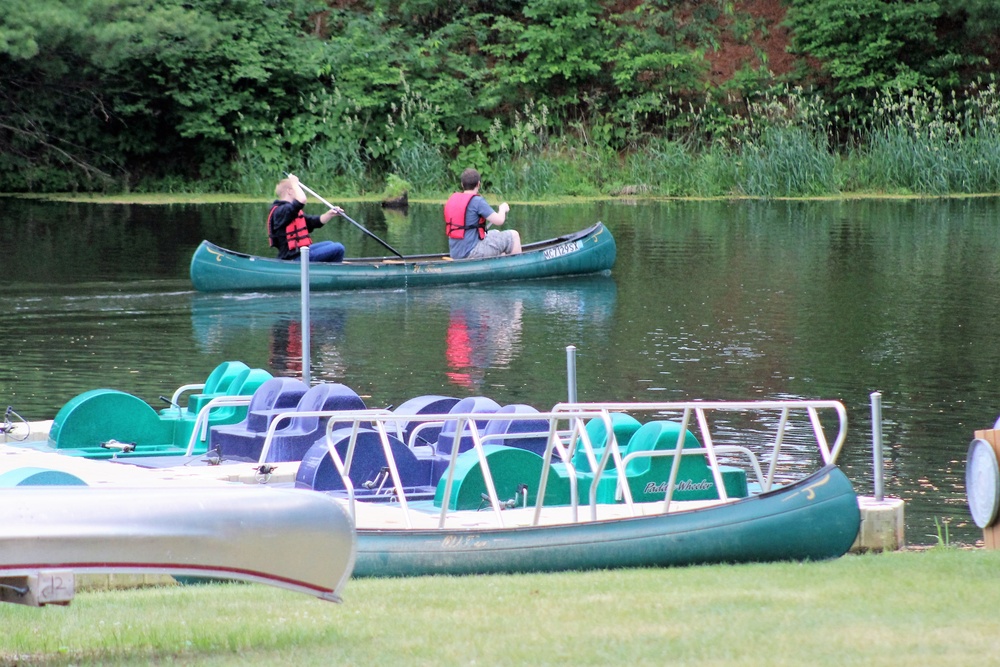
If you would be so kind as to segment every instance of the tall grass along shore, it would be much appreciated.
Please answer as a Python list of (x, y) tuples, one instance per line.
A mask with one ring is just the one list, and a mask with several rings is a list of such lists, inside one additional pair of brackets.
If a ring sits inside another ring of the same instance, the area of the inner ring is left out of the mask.
[[(847, 110), (850, 120), (830, 111), (821, 98), (799, 89), (775, 90), (746, 101), (744, 115), (715, 118), (712, 105), (687, 110), (688, 132), (641, 135), (636, 127), (628, 149), (621, 151), (584, 134), (557, 131), (543, 108), (527, 107), (508, 128), (496, 120), (478, 158), (490, 191), (507, 200), (529, 201), (567, 196), (686, 197), (750, 197), (763, 198), (859, 195), (924, 195), (1000, 193), (1000, 94), (994, 81), (976, 87), (961, 99), (930, 90), (880, 95), (871, 108)], [(377, 194), (389, 181), (395, 189), (408, 189), (411, 198), (440, 198), (455, 188), (453, 172), (467, 164), (451, 160), (432, 145), (416, 140), (398, 153), (388, 176), (366, 169), (360, 155), (351, 171), (316, 159), (301, 166), (324, 189), (350, 195)], [(246, 153), (233, 184), (242, 193), (266, 194), (280, 166)]]

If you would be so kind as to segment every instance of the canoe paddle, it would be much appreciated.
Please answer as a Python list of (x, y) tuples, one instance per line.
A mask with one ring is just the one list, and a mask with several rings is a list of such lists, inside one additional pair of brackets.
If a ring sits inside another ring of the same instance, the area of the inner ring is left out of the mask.
[[(348, 216), (343, 212), (338, 214), (363, 232), (378, 242), (387, 249), (400, 258), (405, 259), (404, 255), (399, 252), (379, 237), (357, 222)], [(307, 192), (315, 197), (322, 203), (332, 209), (336, 208), (334, 206), (317, 193), (299, 181), (299, 185)], [(290, 176), (289, 172), (285, 172), (286, 176)]]

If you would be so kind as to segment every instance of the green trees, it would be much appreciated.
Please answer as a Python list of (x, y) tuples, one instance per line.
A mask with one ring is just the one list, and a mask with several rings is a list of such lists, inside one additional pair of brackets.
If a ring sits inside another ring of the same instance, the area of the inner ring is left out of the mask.
[(963, 45), (954, 40), (939, 38), (939, 30), (950, 20), (956, 20), (962, 4), (956, 0), (952, 3), (954, 12), (950, 17), (939, 2), (897, 2), (889, 0), (801, 0), (792, 4), (788, 14), (789, 23), (793, 30), (795, 51), (819, 60), (822, 71), (832, 80), (832, 92), (838, 97), (854, 95), (869, 101), (880, 91), (906, 91), (923, 88), (952, 88), (960, 84), (959, 68), (975, 64), (975, 57), (962, 50)]
[[(802, 126), (804, 146), (856, 146), (873, 120), (876, 100), (918, 89), (957, 99), (956, 115), (975, 84), (982, 90), (1000, 48), (994, 36), (1000, 24), (991, 0), (900, 2), (893, 0), (788, 0), (787, 24), (800, 68), (772, 72), (760, 46), (783, 27), (755, 16), (759, 3), (691, 0), (613, 3), (602, 0), (360, 0), (350, 3), (296, 0), (9, 0), (0, 20), (0, 191), (126, 189), (231, 190), (264, 194), (284, 169), (308, 170), (312, 180), (346, 193), (377, 190), (387, 174), (397, 174), (425, 193), (450, 189), (456, 172), (472, 162), (510, 188), (537, 191), (591, 168), (599, 190), (618, 187), (607, 173), (636, 162), (630, 155), (673, 155), (690, 150), (720, 166), (751, 137), (776, 141), (766, 127), (795, 117), (796, 102), (786, 93), (797, 84), (811, 86), (828, 112), (826, 124)], [(712, 71), (718, 63), (746, 50), (758, 54), (735, 67), (736, 75), (720, 81)], [(770, 154), (759, 144), (747, 159)]]
[(4, 189), (84, 189), (133, 186), (143, 178), (176, 179), (193, 182), (205, 179), (215, 188), (231, 176), (230, 164), (239, 142), (271, 136), (274, 127), (300, 108), (300, 82), (315, 88), (323, 82), (317, 75), (320, 41), (299, 39), (303, 31), (288, 30), (289, 16), (271, 5), (251, 0), (201, 0), (197, 2), (132, 0), (16, 0), (0, 27), (0, 137), (4, 149), (0, 158), (0, 183)]

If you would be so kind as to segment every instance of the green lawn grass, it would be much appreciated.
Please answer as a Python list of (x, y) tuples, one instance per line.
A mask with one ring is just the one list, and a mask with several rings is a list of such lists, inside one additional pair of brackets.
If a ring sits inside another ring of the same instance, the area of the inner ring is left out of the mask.
[(0, 606), (0, 664), (397, 665), (768, 665), (939, 665), (992, 664), (1000, 649), (1000, 551), (939, 549), (846, 557), (826, 562), (629, 570), (532, 575), (351, 580), (340, 605), (258, 585), (216, 584), (117, 591), (82, 591), (69, 607)]

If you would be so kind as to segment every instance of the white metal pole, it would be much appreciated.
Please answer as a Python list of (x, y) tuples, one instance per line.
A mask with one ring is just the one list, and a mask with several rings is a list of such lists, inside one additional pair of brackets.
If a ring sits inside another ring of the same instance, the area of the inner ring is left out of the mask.
[(575, 354), (576, 350), (575, 346), (571, 345), (566, 346), (567, 360), (568, 403), (577, 403), (577, 391), (576, 368)]
[(874, 484), (874, 495), (876, 501), (881, 502), (884, 497), (884, 473), (882, 422), (881, 392), (873, 392), (870, 396), (871, 400), (872, 422), (873, 454)]
[(301, 337), (302, 363), (302, 378), (307, 387), (311, 385), (310, 377), (311, 373), (310, 364), (310, 292), (309, 269), (310, 260), (309, 253), (309, 247), (305, 246), (300, 250), (301, 274)]

